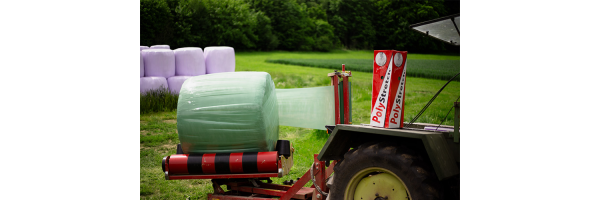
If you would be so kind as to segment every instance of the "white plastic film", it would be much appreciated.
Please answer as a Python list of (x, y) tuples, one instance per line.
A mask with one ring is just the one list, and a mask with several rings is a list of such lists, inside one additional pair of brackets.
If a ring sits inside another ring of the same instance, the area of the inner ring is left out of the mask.
[(235, 72), (235, 53), (233, 47), (217, 46), (215, 47), (206, 47), (204, 50), (205, 65), (206, 69), (206, 74), (210, 74), (226, 72)]
[(289, 89), (276, 89), (277, 99), (279, 108), (279, 125), (316, 129), (325, 130), (325, 125), (334, 125), (335, 121), (334, 110), (334, 103), (333, 86), (326, 86), (322, 87), (305, 88)]
[(141, 77), (140, 80), (140, 91), (141, 93), (145, 93), (150, 90), (156, 90), (160, 88), (161, 87), (168, 89), (168, 86), (166, 78), (162, 77)]
[(140, 46), (140, 51), (147, 49), (149, 49), (149, 47), (145, 46)]
[(175, 59), (174, 54), (172, 50), (164, 49), (150, 49), (146, 50), (143, 50), (142, 53), (144, 61), (144, 77), (163, 77), (167, 78), (175, 75)]
[(170, 46), (168, 45), (154, 45), (149, 48), (151, 49), (166, 49), (170, 50)]
[(144, 77), (144, 65), (142, 53), (140, 51), (140, 77)]
[(176, 65), (175, 74), (177, 76), (194, 76), (206, 74), (205, 62), (204, 58), (204, 54), (202, 49), (197, 47), (184, 47), (186, 48), (181, 48), (174, 50), (175, 60), (175, 67)]
[(174, 94), (179, 94), (181, 88), (183, 84), (188, 78), (193, 77), (191, 76), (172, 76), (174, 77), (170, 77), (167, 79), (168, 85), (169, 90)]

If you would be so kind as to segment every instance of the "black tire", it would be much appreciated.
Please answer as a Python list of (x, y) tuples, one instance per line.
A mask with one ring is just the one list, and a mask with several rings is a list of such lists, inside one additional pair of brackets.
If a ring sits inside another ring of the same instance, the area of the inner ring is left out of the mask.
[[(400, 179), (406, 189), (411, 200), (425, 200), (440, 199), (441, 195), (441, 190), (437, 177), (430, 164), (417, 154), (406, 147), (385, 143), (379, 143), (375, 144), (365, 144), (346, 153), (343, 160), (335, 165), (334, 170), (333, 184), (330, 189), (329, 200), (341, 200), (348, 199), (345, 195), (346, 189), (353, 178), (357, 178), (361, 179), (365, 177), (353, 177), (358, 173), (367, 168), (381, 168), (390, 171)], [(371, 199), (369, 196), (364, 198)]]

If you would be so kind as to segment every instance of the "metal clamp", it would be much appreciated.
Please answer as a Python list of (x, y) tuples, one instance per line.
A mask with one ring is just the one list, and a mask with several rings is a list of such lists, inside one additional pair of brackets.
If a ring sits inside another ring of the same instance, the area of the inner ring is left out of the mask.
[(316, 184), (316, 180), (314, 178), (313, 169), (315, 164), (314, 162), (311, 166), (310, 171), (311, 179), (313, 182), (313, 184), (318, 192), (324, 196), (327, 197), (328, 195), (328, 193), (322, 191), (320, 187)]

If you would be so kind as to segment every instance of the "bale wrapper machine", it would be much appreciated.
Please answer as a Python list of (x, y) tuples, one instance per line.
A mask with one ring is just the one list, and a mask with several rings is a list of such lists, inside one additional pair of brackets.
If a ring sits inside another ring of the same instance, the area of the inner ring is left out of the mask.
[[(273, 184), (270, 178), (275, 177), (281, 178), (289, 173), (293, 165), (294, 149), (291, 143), (286, 140), (278, 140), (274, 151), (262, 152), (216, 153), (192, 154), (185, 154), (181, 144), (177, 144), (177, 153), (163, 158), (162, 167), (166, 180), (203, 179), (210, 179), (213, 185), (214, 193), (208, 195), (208, 199), (277, 199), (325, 199), (328, 189), (326, 182), (333, 172), (336, 161), (332, 163), (318, 160), (318, 154), (314, 154), (314, 162), (310, 169), (301, 177), (296, 180), (285, 181), (290, 185)], [(335, 124), (351, 124), (351, 106), (350, 102), (351, 94), (349, 77), (353, 76), (350, 71), (345, 71), (345, 65), (341, 73), (336, 71), (328, 74), (333, 85), (335, 104)], [(314, 185), (310, 187), (302, 187), (312, 179)], [(229, 190), (225, 192), (220, 186), (225, 184)], [(328, 126), (330, 129), (335, 126)]]

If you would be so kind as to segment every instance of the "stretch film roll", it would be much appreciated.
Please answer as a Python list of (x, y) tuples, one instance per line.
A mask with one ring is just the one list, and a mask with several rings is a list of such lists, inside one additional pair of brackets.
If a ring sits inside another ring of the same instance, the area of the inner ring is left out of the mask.
[(279, 109), (279, 125), (316, 129), (325, 130), (325, 125), (334, 125), (334, 105), (333, 86), (326, 86), (322, 87), (305, 88), (289, 89), (276, 89), (276, 91)]

